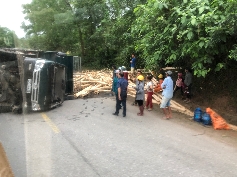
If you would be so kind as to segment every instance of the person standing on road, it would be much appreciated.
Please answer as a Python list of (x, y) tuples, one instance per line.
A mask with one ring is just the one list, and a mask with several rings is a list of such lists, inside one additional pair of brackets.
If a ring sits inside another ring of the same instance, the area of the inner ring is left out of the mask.
[[(114, 76), (113, 81), (112, 90), (114, 94), (115, 92), (116, 102), (116, 106), (118, 102), (119, 102), (118, 97), (118, 90), (117, 86), (118, 82), (118, 74), (121, 72), (119, 70), (115, 70), (115, 78)], [(122, 108), (121, 104), (119, 104), (120, 110)]]
[(136, 59), (134, 54), (132, 54), (132, 58), (130, 62), (131, 64), (131, 74), (134, 75), (135, 67), (136, 63)]
[(118, 88), (118, 101), (116, 101), (116, 110), (114, 114), (113, 112), (113, 115), (117, 115), (118, 117), (120, 106), (122, 103), (123, 111), (123, 117), (126, 117), (126, 105), (127, 93), (128, 81), (122, 76), (124, 76), (123, 73), (119, 73), (118, 76), (119, 80), (118, 78), (117, 90)]
[(184, 101), (187, 103), (189, 103), (191, 98), (191, 93), (192, 95), (191, 91), (192, 83), (192, 75), (190, 71), (190, 69), (186, 68), (185, 71), (186, 75), (185, 73), (184, 87), (185, 86), (186, 99)]
[(161, 85), (161, 86), (163, 90), (162, 94), (162, 98), (160, 106), (161, 110), (162, 109), (165, 116), (164, 118), (167, 119), (173, 118), (172, 117), (170, 103), (171, 100), (173, 96), (173, 81), (171, 77), (172, 73), (172, 71), (167, 71), (166, 73), (166, 77)]
[[(137, 77), (134, 81), (136, 85), (137, 85), (139, 81), (138, 82), (138, 78), (137, 80), (138, 76), (142, 76), (144, 78), (141, 71), (139, 69), (137, 72)], [(131, 104), (137, 106), (136, 96), (135, 94), (135, 99), (133, 103)], [(143, 80), (144, 80), (144, 79), (143, 78)]]
[(112, 72), (112, 85), (111, 92), (112, 90), (112, 95), (113, 97), (114, 89), (113, 90), (114, 83), (114, 79), (117, 79), (116, 72), (116, 67), (114, 64), (112, 67), (113, 74)]
[(112, 91), (113, 92), (115, 93), (117, 99), (118, 91), (117, 87), (118, 79), (119, 70), (115, 70), (115, 71), (114, 74), (115, 72), (115, 77), (113, 77)]
[(144, 108), (143, 104), (144, 96), (144, 77), (141, 75), (140, 74), (137, 78), (137, 81), (139, 82), (137, 82), (135, 87), (133, 87), (136, 91), (136, 98), (135, 96), (136, 101), (138, 104), (140, 112), (136, 114), (139, 116), (143, 116)]
[(146, 105), (146, 109), (148, 109), (148, 111), (151, 111), (153, 107), (152, 101), (153, 89), (153, 85), (152, 80), (153, 76), (152, 75), (148, 75), (147, 78), (147, 96)]

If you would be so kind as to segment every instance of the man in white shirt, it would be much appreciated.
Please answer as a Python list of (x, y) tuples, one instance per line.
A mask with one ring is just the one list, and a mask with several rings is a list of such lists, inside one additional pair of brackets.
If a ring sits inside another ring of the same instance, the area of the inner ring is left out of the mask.
[(171, 77), (172, 73), (172, 71), (167, 71), (166, 73), (166, 77), (161, 85), (161, 87), (163, 90), (162, 94), (162, 98), (160, 106), (160, 109), (161, 107), (165, 116), (164, 118), (167, 119), (173, 118), (172, 117), (170, 103), (171, 100), (173, 96), (173, 81)]

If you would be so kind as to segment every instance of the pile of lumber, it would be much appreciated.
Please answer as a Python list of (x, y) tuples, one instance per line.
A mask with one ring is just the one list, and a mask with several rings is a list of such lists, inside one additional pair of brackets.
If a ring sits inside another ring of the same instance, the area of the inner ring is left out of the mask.
[[(97, 71), (84, 71), (80, 73), (74, 73), (74, 96), (77, 98), (82, 98), (89, 95), (90, 94), (98, 94), (101, 92), (111, 92), (112, 84), (112, 70), (106, 69), (105, 70)], [(190, 116), (193, 116), (193, 112), (187, 109), (183, 106), (172, 100), (171, 103), (171, 108), (176, 111), (186, 114)], [(129, 74), (129, 78), (128, 83), (129, 81), (128, 91), (128, 95), (132, 97), (135, 97), (136, 92), (134, 88), (131, 87), (135, 85), (134, 80), (136, 79)], [(153, 96), (153, 103), (160, 104), (162, 98), (161, 93), (154, 93)], [(154, 77), (151, 81), (155, 84), (158, 82)]]
[(110, 92), (112, 87), (112, 71), (107, 69), (99, 71), (84, 71), (80, 73), (74, 73), (73, 81), (74, 83), (74, 96), (78, 98), (78, 97), (82, 97), (86, 96), (91, 93), (98, 94), (101, 92)]

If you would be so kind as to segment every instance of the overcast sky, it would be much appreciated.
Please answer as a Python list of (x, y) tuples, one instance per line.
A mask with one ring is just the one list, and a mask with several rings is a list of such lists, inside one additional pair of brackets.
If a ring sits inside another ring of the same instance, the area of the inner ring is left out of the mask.
[(11, 30), (15, 31), (16, 35), (20, 38), (25, 36), (24, 30), (20, 28), (21, 24), (24, 20), (24, 14), (22, 13), (23, 9), (22, 8), (22, 4), (32, 3), (32, 0), (0, 0), (0, 8), (1, 6), (0, 15), (0, 26), (9, 28)]

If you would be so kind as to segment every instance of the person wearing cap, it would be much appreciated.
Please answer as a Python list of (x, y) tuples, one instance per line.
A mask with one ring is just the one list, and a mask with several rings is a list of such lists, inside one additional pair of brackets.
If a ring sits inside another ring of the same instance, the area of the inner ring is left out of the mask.
[(121, 105), (122, 103), (123, 111), (123, 117), (126, 117), (126, 106), (127, 92), (128, 82), (125, 78), (124, 80), (124, 76), (122, 72), (120, 72), (116, 75), (118, 75), (118, 79), (117, 88), (118, 93), (116, 99), (116, 110), (113, 114), (113, 115), (117, 115), (118, 117), (119, 112), (120, 107), (121, 109)]
[(113, 77), (112, 91), (115, 93), (116, 96), (118, 93), (117, 87), (118, 79), (119, 70), (116, 70), (114, 71), (115, 77)]
[(137, 113), (138, 116), (143, 116), (144, 108), (143, 104), (144, 100), (144, 77), (141, 75), (140, 74), (137, 78), (137, 82), (135, 88), (133, 85), (133, 87), (136, 91), (136, 96), (135, 98), (137, 102), (139, 107), (139, 111), (141, 112)]
[(166, 71), (168, 72), (164, 72), (166, 73), (166, 77), (161, 85), (161, 86), (163, 90), (162, 94), (162, 98), (160, 106), (161, 110), (162, 109), (165, 116), (165, 117), (163, 118), (168, 119), (172, 117), (171, 111), (170, 102), (173, 96), (173, 81), (171, 77), (172, 73), (172, 71)]
[(184, 93), (183, 89), (184, 85), (184, 80), (182, 76), (182, 73), (180, 72), (178, 72), (178, 78), (177, 78), (175, 87), (173, 92), (173, 96), (174, 96), (176, 91), (180, 89), (181, 91), (181, 93), (182, 97)]
[(158, 77), (159, 80), (157, 84), (154, 88), (154, 92), (162, 92), (161, 84), (162, 84), (164, 80), (163, 79), (163, 75), (161, 74), (159, 74)]
[[(112, 92), (116, 93), (115, 94), (116, 100), (116, 105), (119, 100), (118, 99), (118, 91), (117, 87), (118, 81), (118, 74), (121, 72), (119, 70), (115, 70), (115, 77), (113, 79)], [(122, 107), (120, 103), (120, 105), (120, 110)]]

